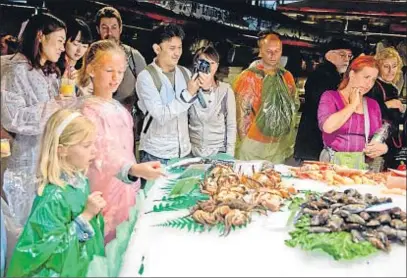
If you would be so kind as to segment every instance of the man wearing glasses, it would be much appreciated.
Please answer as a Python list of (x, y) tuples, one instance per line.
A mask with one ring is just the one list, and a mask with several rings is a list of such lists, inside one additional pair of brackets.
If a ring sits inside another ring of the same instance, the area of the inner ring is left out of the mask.
[(308, 78), (305, 85), (305, 102), (298, 130), (294, 152), (294, 158), (301, 161), (308, 160), (313, 160), (318, 161), (323, 145), (321, 132), (318, 126), (317, 113), (320, 98), (323, 93), (328, 90), (333, 90), (337, 88), (342, 78), (342, 75), (347, 69), (353, 56), (352, 51), (352, 47), (349, 42), (341, 39), (333, 39), (323, 48), (325, 55), (324, 60)]

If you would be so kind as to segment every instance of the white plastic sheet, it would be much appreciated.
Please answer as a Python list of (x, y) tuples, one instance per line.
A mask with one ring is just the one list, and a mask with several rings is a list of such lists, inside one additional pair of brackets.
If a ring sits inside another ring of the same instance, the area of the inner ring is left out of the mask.
[[(289, 212), (269, 213), (269, 217), (259, 216), (253, 217), (253, 221), (246, 228), (234, 230), (228, 237), (221, 237), (216, 230), (209, 233), (205, 232), (201, 234), (171, 228), (153, 227), (153, 225), (188, 214), (186, 210), (182, 211), (141, 214), (126, 254), (120, 277), (192, 277), (196, 276), (205, 277), (322, 277), (344, 277), (348, 276), (357, 277), (406, 277), (406, 247), (392, 244), (392, 251), (388, 254), (381, 252), (369, 257), (350, 261), (337, 261), (322, 252), (306, 252), (296, 248), (287, 247), (283, 241), (289, 238), (289, 227), (286, 226)], [(288, 179), (284, 182), (293, 183), (298, 189), (307, 190), (313, 190), (322, 192), (333, 189), (325, 184), (307, 180)], [(150, 211), (155, 201), (164, 195), (161, 189), (166, 183), (166, 179), (159, 179), (152, 188), (146, 201), (144, 211)], [(371, 192), (376, 195), (381, 195), (382, 186), (368, 186), (360, 185), (353, 187), (363, 193)], [(406, 209), (406, 201), (404, 197), (393, 195), (393, 202), (404, 210)], [(144, 273), (140, 276), (139, 269), (144, 255)], [(341, 187), (335, 189), (344, 190), (350, 187)], [(285, 169), (280, 164), (277, 169)]]

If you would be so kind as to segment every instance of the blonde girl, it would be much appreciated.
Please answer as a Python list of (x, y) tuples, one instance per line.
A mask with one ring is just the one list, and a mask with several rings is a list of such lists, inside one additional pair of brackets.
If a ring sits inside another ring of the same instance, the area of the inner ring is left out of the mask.
[(102, 40), (92, 44), (85, 54), (83, 64), (79, 74), (78, 85), (84, 87), (92, 83), (94, 96), (86, 100), (81, 107), (81, 112), (95, 124), (97, 132), (95, 161), (90, 166), (88, 174), (92, 191), (102, 191), (107, 204), (103, 211), (103, 215), (106, 222), (105, 229), (105, 242), (107, 243), (115, 237), (117, 225), (128, 219), (130, 208), (135, 205), (136, 194), (139, 188), (139, 177), (149, 180), (157, 178), (162, 175), (159, 161), (137, 164), (133, 150), (133, 119), (130, 113), (117, 101), (112, 98), (123, 78), (127, 65), (126, 55), (122, 47), (112, 40)]
[(57, 112), (51, 116), (46, 125), (42, 139), (39, 163), (39, 186), (30, 215), (15, 248), (7, 275), (14, 277), (29, 276), (27, 277), (42, 276), (53, 277), (57, 276), (80, 277), (86, 276), (88, 266), (94, 255), (104, 256), (103, 228), (104, 222), (102, 216), (98, 214), (106, 204), (100, 192), (90, 193), (89, 183), (84, 174), (95, 156), (94, 142), (96, 137), (95, 126), (81, 114), (72, 110), (63, 109)]

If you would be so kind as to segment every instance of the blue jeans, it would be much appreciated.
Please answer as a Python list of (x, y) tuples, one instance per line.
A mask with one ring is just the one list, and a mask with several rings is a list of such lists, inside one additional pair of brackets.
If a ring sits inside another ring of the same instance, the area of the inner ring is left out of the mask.
[(161, 164), (167, 165), (167, 164), (170, 159), (165, 159), (157, 157), (146, 152), (142, 150), (139, 151), (140, 155), (140, 161), (141, 163), (153, 161), (160, 161)]

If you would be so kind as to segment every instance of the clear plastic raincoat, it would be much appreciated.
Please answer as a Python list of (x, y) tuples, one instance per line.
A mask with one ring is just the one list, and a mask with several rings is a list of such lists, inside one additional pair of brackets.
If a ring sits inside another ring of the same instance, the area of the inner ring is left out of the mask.
[(130, 208), (135, 205), (136, 195), (139, 188), (139, 181), (135, 182), (129, 179), (128, 174), (130, 168), (136, 161), (133, 150), (134, 141), (133, 138), (133, 119), (129, 112), (116, 100), (106, 100), (96, 97), (90, 97), (85, 100), (81, 106), (82, 113), (90, 119), (97, 126), (96, 153), (96, 158), (88, 170), (87, 175), (89, 178), (92, 191), (101, 191), (108, 205), (103, 209), (103, 214), (105, 221), (105, 241), (108, 242), (115, 237), (116, 228), (119, 224), (128, 219)]
[(233, 86), (236, 96), (236, 103), (238, 132), (240, 143), (237, 148), (236, 157), (243, 160), (266, 160), (276, 163), (282, 163), (293, 154), (293, 150), (295, 137), (295, 125), (296, 113), (299, 103), (294, 79), (291, 73), (283, 68), (279, 68), (273, 73), (265, 71), (262, 64), (258, 63), (242, 72), (236, 79)]
[(30, 211), (36, 188), (35, 183), (36, 179), (35, 176), (40, 138), (48, 118), (61, 107), (62, 103), (55, 102), (55, 96), (58, 95), (58, 80), (55, 74), (45, 76), (42, 70), (32, 68), (24, 55), (19, 54), (13, 55), (1, 56), (1, 123), (4, 128), (15, 135), (12, 146), (11, 156), (8, 160), (7, 170), (5, 171), (3, 187), (11, 212), (18, 224), (24, 225)]

